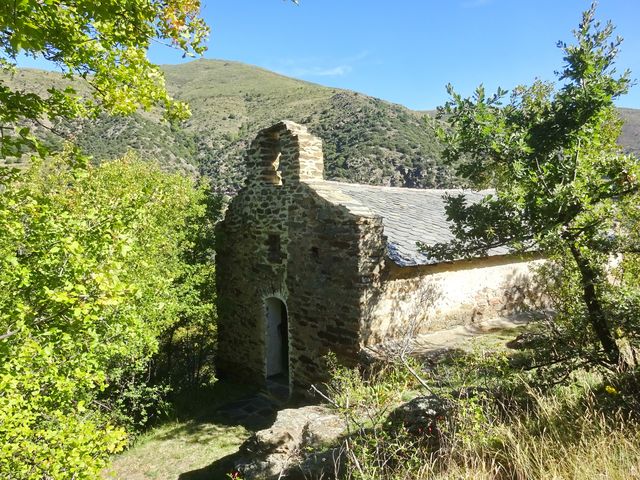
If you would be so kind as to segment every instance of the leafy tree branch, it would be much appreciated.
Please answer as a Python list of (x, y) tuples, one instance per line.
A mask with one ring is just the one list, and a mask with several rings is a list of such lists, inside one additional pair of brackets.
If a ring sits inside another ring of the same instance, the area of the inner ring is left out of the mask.
[[(622, 353), (619, 338), (631, 336), (628, 329), (620, 330), (619, 320), (607, 307), (610, 298), (623, 292), (611, 290), (609, 259), (623, 252), (632, 252), (638, 244), (638, 215), (640, 162), (633, 156), (623, 154), (616, 142), (622, 128), (613, 101), (627, 92), (632, 83), (629, 72), (617, 73), (614, 63), (623, 39), (613, 36), (614, 28), (610, 22), (602, 24), (596, 20), (596, 3), (583, 14), (573, 44), (557, 43), (564, 53), (564, 65), (557, 75), (557, 84), (537, 80), (530, 86), (518, 86), (510, 93), (502, 89), (489, 96), (481, 85), (471, 98), (463, 98), (448, 85), (451, 100), (439, 109), (438, 116), (448, 127), (438, 127), (438, 133), (446, 146), (444, 155), (472, 185), (478, 188), (495, 187), (481, 202), (469, 204), (462, 195), (447, 198), (446, 210), (456, 238), (453, 242), (422, 248), (430, 255), (446, 259), (488, 254), (493, 248), (508, 247), (513, 253), (539, 250), (552, 259), (567, 257), (572, 262), (562, 262), (568, 283), (572, 277), (580, 293), (577, 307), (571, 315), (584, 316), (600, 347), (605, 363), (611, 368), (629, 368), (628, 361)], [(637, 258), (627, 254), (623, 263), (627, 266)], [(626, 288), (638, 288), (636, 283)]]

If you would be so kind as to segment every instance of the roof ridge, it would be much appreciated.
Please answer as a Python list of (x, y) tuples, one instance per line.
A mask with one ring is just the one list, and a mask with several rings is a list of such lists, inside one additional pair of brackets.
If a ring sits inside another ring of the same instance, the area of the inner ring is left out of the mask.
[(479, 193), (491, 192), (493, 189), (476, 190), (469, 188), (445, 188), (441, 189), (435, 188), (401, 187), (393, 186), (385, 186), (364, 184), (358, 183), (344, 182), (333, 180), (323, 180), (323, 182), (333, 185), (338, 185), (347, 187), (366, 188), (380, 190), (385, 190), (405, 192), (428, 192), (432, 193), (437, 192), (444, 192)]

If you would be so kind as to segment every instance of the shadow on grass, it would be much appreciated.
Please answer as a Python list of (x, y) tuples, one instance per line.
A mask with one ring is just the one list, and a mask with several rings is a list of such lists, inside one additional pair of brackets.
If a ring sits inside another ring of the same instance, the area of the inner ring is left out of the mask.
[(212, 386), (194, 391), (183, 393), (173, 400), (173, 412), (155, 427), (175, 423), (177, 425), (156, 438), (163, 440), (169, 440), (181, 437), (190, 443), (198, 443), (201, 438), (209, 438), (213, 435), (218, 434), (222, 436), (229, 431), (229, 427), (242, 427), (250, 431), (257, 431), (271, 426), (275, 420), (279, 406), (273, 402), (259, 390), (253, 387), (223, 381), (219, 381)]
[(208, 387), (183, 393), (172, 398), (172, 411), (141, 436), (126, 454), (117, 456), (113, 463), (113, 470), (107, 478), (130, 479), (140, 480), (152, 478), (173, 479), (227, 479), (227, 473), (231, 472), (239, 455), (239, 448), (252, 432), (269, 427), (275, 420), (278, 409), (283, 406), (265, 392), (252, 387), (226, 382), (218, 382)]
[(228, 474), (232, 472), (237, 461), (238, 461), (242, 458), (242, 454), (239, 452), (235, 452), (235, 453), (228, 455), (217, 460), (211, 464), (205, 467), (180, 474), (177, 480), (223, 480), (229, 478)]
[(257, 394), (258, 390), (254, 387), (225, 381), (218, 381), (210, 386), (183, 392), (171, 400), (173, 409), (167, 420), (173, 421), (206, 420), (215, 414), (218, 409), (229, 403)]
[(214, 408), (206, 408), (200, 409), (194, 419), (180, 425), (164, 434), (169, 438), (176, 437), (183, 437), (188, 442), (199, 442), (198, 437), (205, 439), (215, 437), (218, 444), (222, 447), (236, 447), (236, 451), (214, 460), (211, 464), (204, 467), (184, 472), (178, 476), (178, 480), (221, 480), (228, 479), (230, 474), (241, 460), (246, 460), (247, 454), (237, 450), (237, 432), (254, 432), (268, 428), (275, 422), (279, 410), (307, 405), (311, 402), (303, 396), (285, 400), (264, 390), (260, 391), (244, 389), (243, 394), (232, 397), (225, 390), (224, 383), (221, 387), (227, 402), (218, 405)]

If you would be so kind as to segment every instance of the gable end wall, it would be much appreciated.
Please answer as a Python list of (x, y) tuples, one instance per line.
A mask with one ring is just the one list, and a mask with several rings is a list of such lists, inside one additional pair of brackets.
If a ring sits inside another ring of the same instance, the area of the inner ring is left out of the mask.
[[(287, 305), (289, 333), (289, 374), (292, 388), (301, 390), (327, 378), (326, 353), (333, 352), (341, 363), (355, 366), (362, 341), (360, 336), (365, 297), (373, 279), (381, 270), (384, 259), (384, 244), (381, 219), (372, 215), (364, 208), (341, 197), (342, 205), (315, 175), (322, 169), (313, 166), (312, 157), (322, 153), (316, 144), (304, 144), (310, 139), (302, 133), (288, 132), (286, 124), (278, 133), (280, 160), (279, 177), (269, 166), (275, 151), (272, 133), (258, 137), (250, 152), (253, 170), (261, 172), (232, 201), (217, 231), (218, 345), (217, 366), (220, 376), (261, 385), (266, 380), (266, 331), (265, 298), (278, 297)], [(274, 256), (272, 249), (276, 235), (281, 249), (280, 255)], [(305, 156), (304, 171), (294, 169), (301, 156)]]

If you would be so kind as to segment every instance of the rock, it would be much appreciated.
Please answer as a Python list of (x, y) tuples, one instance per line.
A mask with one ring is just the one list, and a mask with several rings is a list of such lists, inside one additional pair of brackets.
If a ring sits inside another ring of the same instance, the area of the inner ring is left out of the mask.
[(417, 397), (395, 409), (389, 416), (388, 419), (393, 425), (402, 426), (407, 429), (410, 433), (419, 434), (436, 434), (438, 430), (438, 422), (442, 422), (448, 418), (451, 412), (453, 406), (450, 401), (436, 395), (426, 395)]
[(303, 430), (303, 446), (308, 447), (324, 447), (333, 445), (338, 438), (345, 432), (345, 420), (330, 412), (329, 413), (321, 414), (309, 421)]
[(317, 454), (317, 450), (335, 445), (346, 428), (343, 420), (324, 406), (306, 406), (306, 407), (287, 409), (279, 411), (272, 427), (254, 433), (241, 447), (244, 459), (236, 463), (236, 467), (244, 480), (260, 480), (306, 478), (303, 475), (309, 475), (311, 479), (318, 471), (326, 468), (328, 474), (334, 470), (330, 455)]
[(506, 343), (506, 346), (511, 349), (520, 350), (536, 348), (545, 342), (548, 341), (548, 337), (542, 334), (530, 332), (526, 332), (519, 335), (514, 339)]

